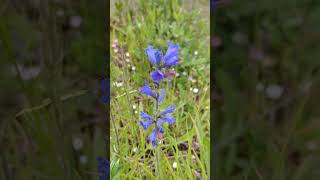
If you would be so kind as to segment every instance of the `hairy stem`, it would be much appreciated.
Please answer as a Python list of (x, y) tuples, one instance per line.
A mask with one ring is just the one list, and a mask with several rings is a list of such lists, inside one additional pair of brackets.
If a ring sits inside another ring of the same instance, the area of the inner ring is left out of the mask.
[[(159, 105), (158, 99), (159, 95), (159, 83), (156, 83), (156, 96), (155, 113), (155, 125), (156, 133), (156, 137), (157, 139), (158, 131), (159, 130), (157, 125), (158, 121)], [(159, 158), (159, 150), (157, 146), (155, 147), (155, 151), (156, 157), (155, 155), (156, 161), (156, 170), (158, 174), (158, 178), (159, 180), (163, 179), (161, 177), (160, 167)]]

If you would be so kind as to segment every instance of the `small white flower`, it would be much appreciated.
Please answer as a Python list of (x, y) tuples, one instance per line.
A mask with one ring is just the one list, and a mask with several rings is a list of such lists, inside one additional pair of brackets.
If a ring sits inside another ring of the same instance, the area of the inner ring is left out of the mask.
[(194, 88), (190, 88), (190, 91), (194, 90), (192, 89)]
[(275, 100), (279, 98), (280, 98), (283, 93), (283, 88), (281, 86), (274, 84), (273, 85), (269, 85), (266, 89), (266, 93), (267, 97), (271, 98), (269, 99), (273, 99)]
[(192, 92), (193, 90), (193, 94), (194, 92), (195, 94), (199, 92), (199, 89), (197, 88), (193, 88)]
[(187, 76), (187, 72), (185, 72), (181, 73), (185, 76)]
[(136, 69), (136, 67), (134, 66), (132, 66), (132, 71), (135, 71)]
[(114, 49), (114, 51), (116, 54), (119, 50), (118, 49)]
[(180, 74), (178, 73), (176, 73), (176, 77), (179, 77)]
[(205, 109), (209, 109), (209, 106), (206, 106)]
[(112, 48), (116, 48), (117, 46), (114, 42), (112, 45)]
[(73, 146), (75, 150), (79, 150), (82, 149), (83, 145), (83, 142), (81, 138), (77, 137), (78, 138), (74, 138), (73, 141)]
[(135, 110), (134, 113), (137, 114), (138, 112), (139, 111)]
[(135, 110), (137, 107), (138, 106), (134, 105), (131, 107)]
[(192, 159), (196, 159), (194, 155), (192, 155)]
[(126, 54), (127, 57), (130, 57), (130, 55), (128, 51)]
[(116, 82), (116, 87), (122, 87), (123, 86), (123, 82)]
[(79, 159), (80, 163), (84, 165), (87, 163), (87, 157), (85, 155), (81, 155)]
[(173, 166), (174, 169), (178, 168), (177, 167), (177, 163), (175, 161), (172, 166)]
[(137, 150), (137, 148), (135, 146), (133, 149), (133, 152), (136, 152)]
[(198, 51), (195, 51), (194, 54), (195, 55), (197, 56), (198, 55)]
[(118, 39), (115, 39), (114, 42), (116, 44), (119, 42)]
[(130, 59), (128, 58), (126, 58), (126, 62), (129, 63), (130, 61)]
[(189, 81), (192, 81), (193, 79), (190, 75), (188, 78)]
[(82, 23), (82, 19), (81, 16), (71, 16), (69, 22), (69, 23), (71, 27), (76, 28), (80, 27), (81, 23)]

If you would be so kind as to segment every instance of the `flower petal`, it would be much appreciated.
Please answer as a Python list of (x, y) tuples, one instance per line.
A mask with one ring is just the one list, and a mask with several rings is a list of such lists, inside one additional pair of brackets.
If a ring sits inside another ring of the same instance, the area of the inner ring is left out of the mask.
[(141, 112), (140, 114), (141, 118), (142, 118), (148, 121), (148, 120), (152, 120), (153, 122), (153, 120), (147, 113)]
[(168, 49), (164, 57), (165, 65), (167, 67), (169, 67), (178, 63), (178, 58), (179, 52), (178, 54), (179, 46), (170, 42), (168, 44)]
[(163, 56), (163, 54), (158, 50), (154, 48), (150, 45), (146, 48), (145, 52), (148, 57), (150, 61), (153, 65), (158, 65), (160, 62)]
[(159, 119), (157, 123), (158, 128), (160, 128), (163, 124), (165, 121), (161, 119)]
[(102, 95), (100, 99), (100, 100), (103, 104), (107, 104), (109, 101), (109, 96), (107, 95)]
[(105, 93), (110, 91), (110, 83), (109, 79), (104, 79), (102, 80), (100, 86), (101, 84), (101, 90)]
[(170, 113), (172, 113), (175, 109), (177, 107), (173, 106), (169, 106), (168, 108), (164, 110), (161, 114), (164, 115)]
[(161, 119), (165, 120), (169, 125), (173, 124), (175, 122), (176, 118), (172, 116), (162, 116)]
[(156, 70), (151, 73), (151, 77), (153, 80), (153, 81), (158, 83), (162, 80), (164, 79), (164, 75), (160, 70)]
[(162, 102), (165, 97), (166, 93), (164, 88), (163, 90), (162, 88), (161, 93), (158, 99), (158, 102)]
[(149, 126), (150, 128), (150, 125), (155, 121), (151, 120), (146, 120), (148, 121), (140, 121), (140, 125), (143, 126), (144, 130), (146, 130)]
[(156, 137), (157, 136), (156, 129), (154, 129), (148, 137), (148, 141), (152, 142), (153, 146), (157, 146), (157, 142)]
[(156, 98), (156, 95), (152, 90), (146, 82), (144, 85), (144, 86), (141, 87), (141, 91), (142, 93), (150, 96)]

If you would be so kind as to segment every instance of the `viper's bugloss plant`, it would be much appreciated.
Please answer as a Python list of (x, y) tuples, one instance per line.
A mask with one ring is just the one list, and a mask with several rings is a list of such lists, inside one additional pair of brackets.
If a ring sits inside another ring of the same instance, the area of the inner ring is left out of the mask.
[(167, 51), (165, 55), (163, 56), (162, 52), (154, 48), (150, 45), (146, 48), (145, 53), (155, 69), (151, 74), (151, 78), (155, 85), (154, 91), (147, 82), (141, 87), (141, 92), (146, 95), (149, 96), (155, 100), (155, 111), (154, 118), (144, 112), (140, 112), (140, 116), (145, 121), (141, 121), (140, 124), (145, 130), (154, 124), (154, 128), (151, 133), (148, 137), (148, 141), (152, 142), (153, 146), (157, 146), (157, 139), (162, 139), (164, 131), (162, 127), (163, 123), (167, 123), (170, 125), (176, 121), (175, 117), (168, 115), (175, 110), (175, 106), (170, 106), (161, 112), (159, 112), (160, 104), (164, 99), (166, 93), (165, 89), (160, 89), (160, 82), (166, 78), (171, 76), (171, 72), (166, 70), (174, 65), (178, 64), (179, 46), (170, 42), (169, 41)]
[(109, 180), (110, 178), (110, 165), (109, 161), (101, 157), (97, 157), (99, 158), (97, 159), (99, 164), (98, 168), (99, 174), (99, 179), (102, 180)]

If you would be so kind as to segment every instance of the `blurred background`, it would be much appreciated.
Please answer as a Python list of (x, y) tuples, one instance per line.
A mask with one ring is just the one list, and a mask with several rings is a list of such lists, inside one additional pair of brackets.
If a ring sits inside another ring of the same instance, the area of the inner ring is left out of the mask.
[(0, 179), (10, 180), (17, 179), (98, 179), (98, 168), (97, 156), (106, 157), (106, 123), (105, 108), (98, 100), (101, 93), (99, 89), (99, 81), (106, 75), (107, 60), (106, 62), (107, 42), (106, 35), (108, 25), (106, 19), (107, 1), (97, 0), (93, 1), (79, 0), (26, 0), (22, 1), (16, 0), (0, 0), (0, 125)]
[(319, 70), (320, 64), (319, 60), (320, 54), (319, 44), (320, 30), (320, 2), (312, 0), (299, 1), (295, 0), (271, 1), (267, 0), (251, 1), (219, 0), (215, 15), (213, 27), (215, 32), (211, 37), (211, 43), (213, 47), (215, 84), (213, 95), (214, 105), (213, 109), (214, 121), (214, 144), (213, 151), (215, 151), (214, 172), (215, 179), (264, 179), (281, 180), (288, 179), (292, 180), (307, 179), (314, 180), (320, 177), (319, 163), (320, 139), (319, 130), (320, 126), (319, 96), (320, 84)]

